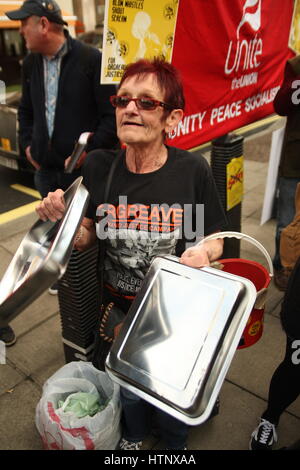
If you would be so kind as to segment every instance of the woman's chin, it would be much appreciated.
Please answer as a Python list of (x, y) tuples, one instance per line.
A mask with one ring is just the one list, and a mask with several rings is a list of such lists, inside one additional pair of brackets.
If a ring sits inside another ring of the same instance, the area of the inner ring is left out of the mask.
[(130, 134), (121, 135), (123, 136), (119, 136), (120, 141), (127, 145), (131, 145), (138, 144), (140, 143), (140, 139), (138, 139), (136, 135)]

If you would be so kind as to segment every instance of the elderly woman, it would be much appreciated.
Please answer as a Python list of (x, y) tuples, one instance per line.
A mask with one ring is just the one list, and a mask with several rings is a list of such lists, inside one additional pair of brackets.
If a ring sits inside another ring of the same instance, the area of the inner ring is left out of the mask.
[[(112, 302), (120, 310), (126, 312), (139, 288), (153, 258), (158, 255), (173, 254), (179, 256), (182, 263), (194, 267), (207, 266), (222, 255), (223, 242), (219, 239), (205, 242), (200, 245), (194, 243), (201, 237), (222, 230), (226, 223), (209, 167), (204, 158), (176, 148), (168, 147), (165, 143), (166, 136), (173, 132), (183, 116), (184, 103), (183, 88), (177, 70), (171, 65), (158, 59), (152, 61), (142, 60), (127, 66), (115, 96), (111, 96), (111, 102), (116, 109), (116, 117), (118, 137), (126, 146), (117, 156), (111, 151), (96, 150), (90, 153), (85, 161), (83, 170), (84, 182), (90, 193), (89, 207), (75, 241), (75, 248), (79, 250), (87, 249), (98, 239), (105, 248), (101, 265), (99, 269), (103, 268), (103, 301), (104, 309)], [(123, 435), (120, 445), (121, 449), (140, 450), (143, 440), (151, 429), (151, 406), (141, 399), (126, 390), (121, 390), (124, 418)], [(156, 410), (157, 425), (168, 449), (186, 449), (188, 432), (188, 426), (160, 410)], [(37, 211), (42, 219), (56, 220), (62, 217), (64, 209), (63, 191), (57, 190), (42, 201)], [(110, 185), (108, 197), (104, 200), (105, 184), (113, 161), (115, 166)]]

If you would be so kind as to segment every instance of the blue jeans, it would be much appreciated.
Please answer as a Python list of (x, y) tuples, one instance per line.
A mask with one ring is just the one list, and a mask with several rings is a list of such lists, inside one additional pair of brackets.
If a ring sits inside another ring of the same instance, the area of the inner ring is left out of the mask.
[(280, 257), (280, 240), (281, 232), (285, 227), (291, 223), (295, 215), (295, 196), (297, 185), (300, 181), (300, 178), (292, 178), (280, 177), (278, 184), (279, 193), (277, 205), (277, 223), (275, 239), (275, 254), (273, 259), (273, 263), (274, 269), (279, 270), (282, 268)]
[(52, 192), (59, 188), (65, 191), (74, 181), (80, 174), (80, 170), (75, 170), (70, 174), (64, 173), (64, 170), (49, 169), (41, 168), (40, 170), (36, 170), (34, 177), (35, 187), (40, 193), (43, 198), (47, 196), (48, 192)]
[(180, 449), (186, 446), (188, 434), (189, 426), (148, 403), (131, 392), (121, 387), (120, 392), (120, 396), (123, 409), (123, 437), (129, 441), (137, 442), (143, 440), (150, 434), (154, 417), (155, 423), (167, 448), (170, 449)]

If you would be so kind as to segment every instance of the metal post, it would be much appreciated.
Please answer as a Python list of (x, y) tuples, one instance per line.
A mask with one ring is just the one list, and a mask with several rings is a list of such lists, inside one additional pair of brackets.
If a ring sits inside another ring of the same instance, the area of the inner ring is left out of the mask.
[[(234, 205), (234, 207), (228, 209), (228, 193), (229, 189), (227, 171), (228, 165), (232, 160), (243, 156), (243, 145), (244, 137), (233, 134), (226, 134), (226, 135), (214, 140), (212, 143), (211, 162), (211, 167), (221, 202), (227, 218), (228, 224), (228, 230), (241, 232), (241, 219), (242, 203), (240, 202)], [(240, 258), (240, 240), (236, 239), (225, 239), (224, 244), (224, 249), (222, 258)]]

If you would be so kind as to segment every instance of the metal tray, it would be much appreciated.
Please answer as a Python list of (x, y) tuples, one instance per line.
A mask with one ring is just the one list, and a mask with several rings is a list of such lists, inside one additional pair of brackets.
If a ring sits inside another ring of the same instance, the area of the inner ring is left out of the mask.
[(156, 406), (188, 424), (197, 425), (207, 420), (211, 412), (256, 299), (256, 290), (252, 282), (244, 278), (212, 268), (195, 269), (181, 264), (177, 257), (156, 257), (151, 265), (143, 284), (127, 315), (120, 333), (113, 345), (106, 361), (106, 371), (114, 381)]
[(72, 251), (74, 239), (85, 213), (89, 197), (88, 191), (82, 183), (82, 177), (78, 177), (64, 194), (66, 208), (64, 216), (60, 221), (56, 222), (38, 220), (23, 239), (16, 253), (6, 271), (0, 283), (0, 327), (5, 326), (64, 274)]

